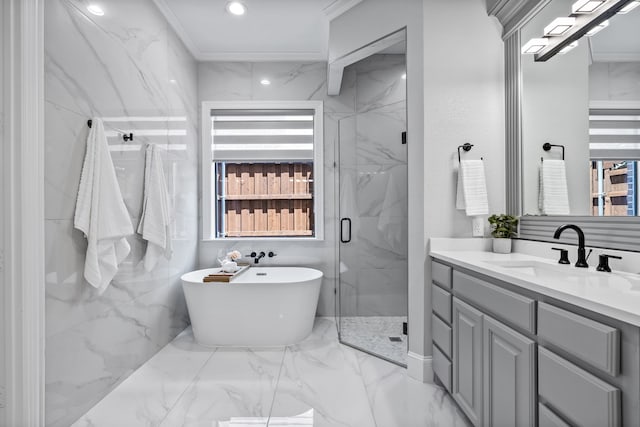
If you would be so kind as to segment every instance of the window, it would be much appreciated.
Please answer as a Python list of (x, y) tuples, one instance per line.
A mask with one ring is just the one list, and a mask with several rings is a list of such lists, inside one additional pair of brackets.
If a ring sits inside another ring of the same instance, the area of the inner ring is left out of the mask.
[(245, 102), (239, 103), (203, 102), (203, 197), (204, 239), (275, 238), (322, 238), (322, 101), (302, 101), (298, 102)]

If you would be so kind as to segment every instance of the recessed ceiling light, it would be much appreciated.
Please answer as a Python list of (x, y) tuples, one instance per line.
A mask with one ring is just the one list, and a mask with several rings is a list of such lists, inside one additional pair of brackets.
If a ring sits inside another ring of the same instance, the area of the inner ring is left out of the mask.
[(572, 4), (572, 13), (592, 13), (602, 5), (606, 1), (602, 0), (579, 0)]
[(521, 50), (522, 54), (533, 54), (537, 53), (541, 50), (548, 45), (548, 39), (544, 38), (533, 38), (524, 45)]
[(91, 4), (87, 6), (87, 10), (92, 14), (98, 16), (103, 16), (104, 14), (104, 10), (99, 6), (95, 4)]
[(265, 78), (264, 78), (262, 79), (261, 79), (260, 83), (265, 86), (269, 85), (271, 84), (270, 80), (269, 80)]
[(575, 18), (571, 17), (560, 17), (553, 20), (549, 25), (544, 28), (544, 36), (559, 36), (565, 33), (572, 28), (575, 23)]
[(640, 1), (632, 1), (626, 5), (621, 9), (617, 12), (620, 14), (625, 14), (629, 12), (639, 6), (640, 6)]
[(407, 76), (405, 72), (404, 74), (402, 74), (401, 78), (404, 80), (406, 80)]
[(609, 25), (609, 21), (607, 19), (596, 26), (594, 27), (586, 33), (586, 36), (592, 36), (599, 32), (605, 28)]
[(242, 3), (238, 1), (232, 1), (228, 3), (227, 2), (226, 9), (228, 13), (235, 15), (240, 16), (245, 14), (247, 10), (247, 7)]
[(559, 51), (559, 54), (565, 54), (573, 49), (578, 46), (578, 42), (577, 40), (564, 47)]

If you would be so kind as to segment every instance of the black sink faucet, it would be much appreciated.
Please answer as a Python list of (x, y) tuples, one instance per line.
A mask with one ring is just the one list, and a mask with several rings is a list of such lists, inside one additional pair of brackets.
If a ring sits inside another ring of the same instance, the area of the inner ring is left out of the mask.
[(554, 239), (559, 239), (563, 231), (567, 229), (571, 229), (575, 230), (578, 236), (578, 259), (575, 265), (576, 267), (580, 267), (587, 268), (588, 266), (586, 261), (585, 246), (585, 238), (584, 233), (581, 228), (576, 225), (572, 224), (566, 224), (557, 228), (554, 234)]
[(260, 259), (264, 258), (266, 255), (264, 251), (262, 251), (255, 257), (254, 258), (254, 263), (257, 264), (258, 264)]

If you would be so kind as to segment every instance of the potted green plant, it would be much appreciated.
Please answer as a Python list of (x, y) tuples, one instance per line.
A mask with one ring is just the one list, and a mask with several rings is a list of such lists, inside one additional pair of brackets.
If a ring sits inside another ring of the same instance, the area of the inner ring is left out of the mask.
[(512, 244), (511, 238), (517, 235), (518, 218), (514, 216), (505, 214), (494, 214), (488, 218), (491, 228), (491, 234), (493, 238), (493, 251), (497, 253), (510, 253)]

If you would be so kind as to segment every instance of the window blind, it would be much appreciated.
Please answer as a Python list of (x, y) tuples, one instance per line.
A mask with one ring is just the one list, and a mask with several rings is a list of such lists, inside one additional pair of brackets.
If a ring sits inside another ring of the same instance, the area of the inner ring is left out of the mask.
[(213, 162), (229, 161), (234, 162), (268, 162), (313, 161), (314, 145), (314, 110), (310, 109), (306, 110), (297, 109), (287, 110), (211, 110), (211, 127)]
[(640, 159), (640, 109), (589, 109), (589, 138), (590, 160), (625, 160)]

